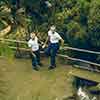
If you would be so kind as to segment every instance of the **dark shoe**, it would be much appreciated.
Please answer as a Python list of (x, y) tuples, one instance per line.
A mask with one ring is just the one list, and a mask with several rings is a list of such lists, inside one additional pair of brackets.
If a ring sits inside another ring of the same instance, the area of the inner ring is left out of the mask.
[(41, 63), (39, 63), (38, 66), (41, 67), (44, 65)]
[(35, 67), (33, 69), (37, 71), (39, 71), (39, 68)]
[(52, 70), (56, 68), (52, 66), (51, 65), (48, 69), (48, 70)]
[(56, 64), (54, 67), (56, 68)]

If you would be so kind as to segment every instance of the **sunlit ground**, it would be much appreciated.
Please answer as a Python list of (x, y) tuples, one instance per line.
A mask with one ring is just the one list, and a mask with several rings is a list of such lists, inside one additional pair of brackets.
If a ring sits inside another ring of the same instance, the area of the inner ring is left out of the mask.
[(9, 60), (6, 58), (0, 58), (0, 80), (1, 78), (0, 85), (0, 95), (1, 99), (0, 100), (62, 100), (63, 97), (68, 96), (72, 94), (72, 90), (71, 81), (68, 73), (71, 69), (71, 67), (67, 65), (62, 65), (61, 63), (57, 63), (57, 67), (55, 70), (49, 71), (48, 70), (48, 59), (43, 59), (42, 62), (44, 64), (43, 67), (42, 66), (38, 72), (37, 72), (33, 70), (32, 71), (31, 60), (27, 59), (9, 59)]

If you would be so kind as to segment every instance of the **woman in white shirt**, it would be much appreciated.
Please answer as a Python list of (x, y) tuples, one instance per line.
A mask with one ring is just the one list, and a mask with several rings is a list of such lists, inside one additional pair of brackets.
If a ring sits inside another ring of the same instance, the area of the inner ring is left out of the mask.
[(50, 64), (49, 69), (54, 69), (56, 66), (56, 55), (59, 49), (59, 42), (60, 40), (63, 46), (64, 41), (59, 34), (55, 31), (56, 29), (54, 25), (52, 26), (51, 26), (50, 30), (48, 32), (48, 38), (46, 40), (45, 44), (43, 45), (43, 49), (45, 47), (48, 40), (50, 41), (48, 42), (50, 42), (48, 47), (45, 51), (46, 55), (48, 55), (49, 56), (50, 54)]
[(37, 35), (36, 37), (35, 33), (33, 33), (31, 34), (31, 38), (28, 42), (28, 47), (29, 45), (30, 49), (32, 56), (32, 63), (33, 69), (38, 71), (38, 66), (37, 68), (38, 64), (40, 66), (41, 65), (40, 60), (40, 53), (38, 40)]

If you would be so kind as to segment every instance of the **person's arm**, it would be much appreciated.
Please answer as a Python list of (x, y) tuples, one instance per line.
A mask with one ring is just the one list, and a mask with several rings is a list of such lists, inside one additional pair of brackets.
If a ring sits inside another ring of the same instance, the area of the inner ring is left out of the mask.
[(60, 50), (62, 50), (64, 45), (64, 41), (61, 37), (60, 41), (61, 43)]
[(61, 43), (61, 47), (62, 46), (64, 45), (64, 41), (61, 36), (57, 33), (57, 36)]
[(48, 42), (50, 37), (48, 36), (46, 39), (45, 44), (44, 42), (45, 46)]
[(60, 35), (58, 33), (58, 39), (59, 39), (61, 44), (60, 49), (62, 49), (64, 45), (64, 41)]
[(45, 48), (47, 43), (50, 39), (49, 35), (46, 39), (46, 41), (45, 41), (43, 46), (41, 47), (44, 48)]
[(35, 55), (33, 51), (32, 52), (32, 48), (30, 48), (30, 51), (33, 57), (34, 56), (35, 58)]
[(44, 42), (40, 40), (39, 36), (37, 34), (38, 42), (40, 46), (44, 44)]
[(61, 46), (65, 45), (64, 44), (64, 41), (61, 37), (60, 42), (61, 40)]
[(32, 56), (36, 56), (35, 55), (32, 50), (32, 46), (30, 42), (31, 41), (28, 41), (28, 45), (30, 52), (32, 55)]

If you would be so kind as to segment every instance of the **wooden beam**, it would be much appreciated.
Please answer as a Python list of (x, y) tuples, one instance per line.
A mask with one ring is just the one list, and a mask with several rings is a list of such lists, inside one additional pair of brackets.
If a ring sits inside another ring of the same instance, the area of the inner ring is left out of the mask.
[(8, 39), (0, 38), (0, 41), (4, 41), (11, 42), (20, 43), (27, 44), (27, 41), (14, 40)]
[[(88, 50), (76, 48), (71, 47), (67, 46), (64, 47), (60, 50), (71, 50), (83, 52), (88, 53), (96, 54), (100, 55), (100, 52)], [(27, 41), (23, 41), (17, 40), (8, 39), (0, 38), (1, 41), (13, 42), (24, 43), (22, 44), (27, 44)]]
[(66, 47), (63, 48), (63, 50), (70, 50), (83, 52), (87, 53), (98, 54), (100, 55), (100, 52), (99, 52), (88, 50), (76, 48), (66, 46)]
[(100, 76), (99, 78), (100, 74), (100, 73), (97, 73), (86, 70), (82, 70), (77, 68), (72, 68), (69, 73), (70, 75), (81, 78), (93, 81), (100, 83)]
[[(92, 65), (93, 65), (95, 66), (93, 67), (98, 66), (100, 67), (100, 64), (99, 64), (89, 61), (76, 58), (70, 57), (67, 55), (57, 54), (57, 56), (66, 58), (70, 60), (75, 61), (86, 63)], [(26, 51), (30, 51), (30, 49), (22, 48), (18, 48), (20, 50)], [(16, 49), (17, 50), (17, 47), (7, 46), (12, 49)], [(43, 53), (43, 52), (42, 51), (42, 53)]]
[(86, 63), (91, 65), (98, 66), (100, 67), (100, 64), (99, 64), (89, 61), (76, 58), (70, 57), (66, 55), (58, 54), (58, 56), (66, 58), (70, 60), (75, 61)]
[(11, 30), (11, 25), (8, 25), (6, 28), (0, 31), (0, 37), (3, 37), (8, 34)]

